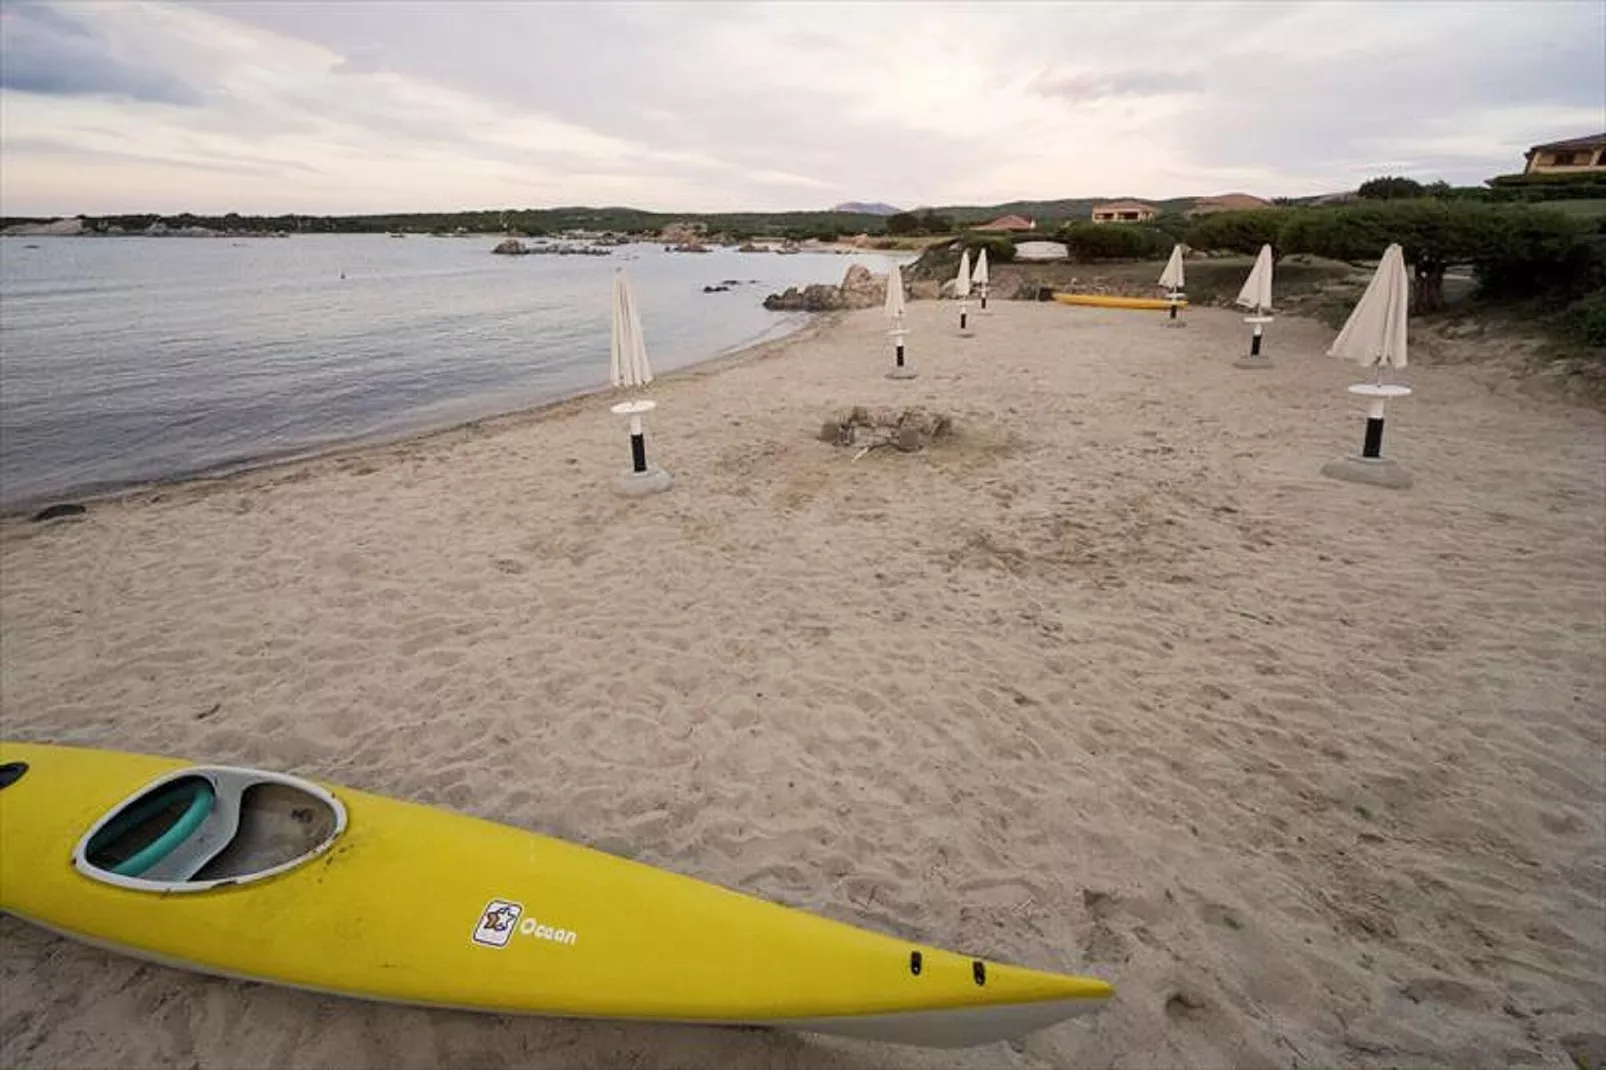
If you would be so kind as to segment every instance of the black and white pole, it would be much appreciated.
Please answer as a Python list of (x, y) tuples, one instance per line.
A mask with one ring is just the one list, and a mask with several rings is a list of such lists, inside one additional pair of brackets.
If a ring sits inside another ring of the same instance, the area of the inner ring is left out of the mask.
[(1270, 359), (1262, 355), (1262, 334), (1264, 325), (1273, 321), (1273, 317), (1261, 315), (1245, 317), (1244, 321), (1252, 326), (1252, 331), (1249, 355), (1234, 362), (1234, 366), (1238, 368), (1263, 369), (1271, 367)]
[(1393, 461), (1383, 458), (1381, 450), (1384, 428), (1385, 405), (1388, 400), (1409, 396), (1412, 392), (1408, 387), (1394, 384), (1368, 383), (1351, 385), (1348, 393), (1368, 399), (1368, 410), (1361, 454), (1358, 458), (1353, 455), (1327, 464), (1321, 469), (1324, 475), (1343, 480), (1399, 489), (1409, 487), (1412, 482), (1411, 475)]
[(1168, 293), (1168, 310), (1167, 327), (1178, 327), (1185, 326), (1185, 322), (1179, 316), (1179, 309), (1185, 298), (1185, 294), (1177, 289)]
[(1384, 425), (1385, 406), (1388, 399), (1409, 396), (1411, 392), (1409, 388), (1399, 385), (1375, 384), (1359, 384), (1349, 387), (1349, 392), (1368, 399), (1367, 421), (1361, 456), (1366, 459), (1380, 459)]
[(980, 310), (985, 312), (987, 308), (988, 290), (988, 284), (984, 282), (979, 284), (980, 298)]
[(906, 361), (905, 348), (905, 341), (909, 331), (902, 326), (900, 318), (898, 326), (889, 331), (889, 337), (893, 340), (895, 357), (893, 368), (887, 373), (887, 377), (893, 379), (910, 379), (915, 378), (917, 373)]
[(656, 408), (656, 403), (650, 400), (641, 399), (614, 404), (610, 411), (617, 415), (628, 415), (631, 458), (631, 470), (619, 479), (618, 489), (626, 495), (642, 495), (667, 490), (672, 486), (672, 478), (665, 472), (647, 463), (644, 429), (642, 415)]
[(962, 298), (959, 305), (959, 332), (961, 336), (969, 336), (971, 333), (968, 327), (968, 303)]

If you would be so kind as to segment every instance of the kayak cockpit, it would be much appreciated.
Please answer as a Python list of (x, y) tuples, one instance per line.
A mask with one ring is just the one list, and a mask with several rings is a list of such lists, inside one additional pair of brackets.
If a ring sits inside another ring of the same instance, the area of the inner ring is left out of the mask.
[(262, 879), (285, 871), (324, 852), (346, 828), (346, 808), (329, 791), (302, 779), (264, 771), (226, 767), (194, 767), (173, 772), (141, 788), (98, 819), (74, 848), (73, 865), (85, 876), (126, 888), (155, 892), (196, 891)]

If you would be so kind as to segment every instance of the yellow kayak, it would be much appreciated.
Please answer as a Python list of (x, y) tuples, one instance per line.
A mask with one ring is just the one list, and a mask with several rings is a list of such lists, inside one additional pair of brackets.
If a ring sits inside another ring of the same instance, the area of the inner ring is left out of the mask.
[(493, 1012), (785, 1027), (929, 1046), (964, 1046), (1011, 1038), (1099, 1008), (1113, 993), (1107, 982), (983, 961), (845, 925), (549, 837), (436, 809), (261, 770), (200, 765), (164, 758), (40, 744), (0, 743), (0, 909), (83, 941), (178, 967), (356, 997)]
[[(1056, 293), (1053, 300), (1060, 303), (1070, 305), (1142, 310), (1165, 310), (1171, 308), (1171, 302), (1162, 298), (1143, 298), (1108, 295)], [(1177, 307), (1186, 308), (1189, 303), (1185, 300), (1177, 302)]]

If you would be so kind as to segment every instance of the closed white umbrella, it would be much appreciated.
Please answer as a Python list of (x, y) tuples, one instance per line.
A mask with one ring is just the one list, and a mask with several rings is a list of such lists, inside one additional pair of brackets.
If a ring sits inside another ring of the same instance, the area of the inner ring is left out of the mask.
[[(610, 378), (615, 387), (634, 389), (648, 385), (653, 378), (647, 355), (639, 313), (628, 275), (622, 267), (615, 272), (613, 290)], [(619, 480), (618, 490), (632, 496), (667, 490), (672, 486), (672, 478), (665, 472), (647, 464), (642, 416), (655, 408), (656, 403), (645, 398), (617, 403), (610, 408), (613, 413), (630, 417), (631, 470)]]
[(1184, 274), (1183, 247), (1181, 243), (1176, 243), (1159, 280), (1159, 285), (1170, 293), (1184, 290)]
[(1404, 368), (1407, 362), (1407, 323), (1409, 300), (1409, 280), (1401, 246), (1393, 243), (1386, 250), (1362, 297), (1328, 351), (1328, 355), (1356, 361), (1364, 367), (1381, 369), (1385, 367)]
[(1236, 303), (1258, 314), (1270, 313), (1272, 306), (1273, 264), (1272, 246), (1267, 244), (1262, 246), (1250, 274), (1236, 299)]
[(1236, 299), (1236, 303), (1252, 311), (1244, 321), (1252, 325), (1250, 356), (1234, 362), (1234, 366), (1239, 368), (1262, 369), (1271, 367), (1269, 359), (1262, 356), (1261, 349), (1263, 326), (1272, 321), (1273, 250), (1269, 243), (1261, 247), (1250, 274)]
[(893, 369), (887, 373), (889, 378), (902, 379), (915, 378), (916, 372), (906, 364), (905, 351), (905, 340), (909, 332), (905, 326), (905, 300), (900, 268), (896, 263), (889, 268), (886, 299), (884, 308), (890, 324), (889, 335), (893, 339), (895, 350), (895, 363)]
[(1159, 285), (1167, 291), (1169, 302), (1168, 325), (1178, 324), (1178, 307), (1184, 296), (1184, 277), (1183, 244), (1176, 243), (1159, 280)]
[(649, 384), (653, 377), (648, 359), (638, 310), (631, 283), (625, 270), (619, 267), (614, 274), (610, 379), (615, 387), (636, 388)]
[(963, 251), (957, 275), (955, 281), (955, 296), (960, 300), (959, 311), (959, 327), (961, 335), (968, 335), (968, 307), (965, 300), (971, 292), (971, 264), (968, 249)]
[(987, 250), (984, 248), (980, 250), (976, 265), (971, 277), (979, 291), (982, 311), (986, 309), (988, 295), (989, 277)]
[(1407, 362), (1407, 323), (1409, 308), (1409, 280), (1401, 245), (1389, 245), (1360, 300), (1327, 353), (1331, 356), (1352, 360), (1375, 371), (1374, 382), (1349, 386), (1349, 393), (1368, 399), (1368, 418), (1361, 457), (1332, 462), (1323, 467), (1324, 474), (1340, 479), (1398, 488), (1409, 486), (1412, 478), (1393, 462), (1380, 457), (1386, 401), (1407, 396), (1412, 392), (1403, 385), (1381, 383), (1383, 367), (1404, 368)]
[(902, 328), (905, 315), (905, 298), (899, 265), (893, 264), (889, 269), (886, 298), (884, 307), (887, 316), (894, 328)]

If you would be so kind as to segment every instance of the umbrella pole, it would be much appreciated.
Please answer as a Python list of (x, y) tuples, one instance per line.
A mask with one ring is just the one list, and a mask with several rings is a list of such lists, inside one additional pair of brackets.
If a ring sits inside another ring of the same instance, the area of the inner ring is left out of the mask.
[(1267, 369), (1272, 367), (1271, 362), (1262, 353), (1262, 333), (1265, 324), (1271, 322), (1271, 318), (1257, 308), (1255, 314), (1244, 318), (1245, 322), (1251, 324), (1252, 332), (1249, 356), (1240, 358), (1234, 362), (1234, 367), (1252, 369)]
[(902, 326), (902, 321), (900, 317), (898, 326), (888, 332), (893, 340), (895, 348), (895, 363), (893, 369), (887, 373), (887, 377), (893, 379), (911, 379), (916, 377), (916, 373), (913, 368), (906, 363), (905, 348), (905, 339), (908, 333), (907, 329)]
[(980, 308), (982, 312), (987, 310), (988, 286), (986, 283), (982, 283), (980, 287)]
[(962, 299), (959, 306), (959, 329), (961, 334), (967, 333), (968, 313), (968, 304)]
[(619, 478), (616, 489), (628, 496), (637, 496), (665, 491), (672, 487), (673, 479), (664, 470), (648, 466), (642, 415), (656, 407), (656, 403), (645, 398), (618, 403), (610, 408), (614, 414), (628, 416), (631, 454), (631, 469)]
[(1374, 459), (1380, 458), (1384, 424), (1385, 398), (1375, 398), (1370, 400), (1362, 454), (1363, 458)]
[(632, 463), (632, 471), (637, 474), (645, 473), (647, 469), (644, 433), (640, 414), (632, 414), (630, 418), (630, 432)]

